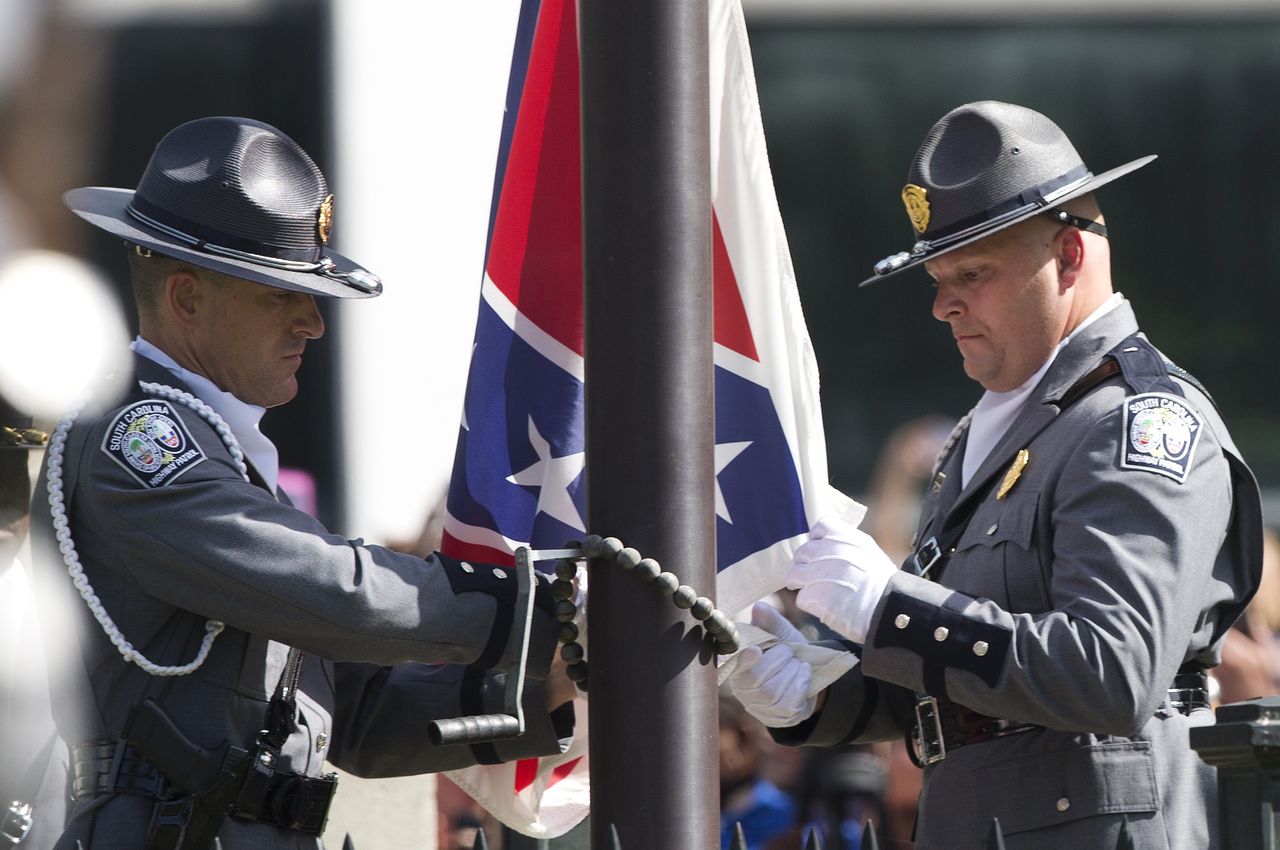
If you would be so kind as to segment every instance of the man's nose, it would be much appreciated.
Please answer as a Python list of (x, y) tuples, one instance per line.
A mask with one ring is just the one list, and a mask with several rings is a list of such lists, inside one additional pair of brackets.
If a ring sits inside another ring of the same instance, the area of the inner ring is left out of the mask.
[(319, 339), (325, 331), (325, 325), (314, 296), (306, 295), (304, 304), (301, 309), (295, 326), (297, 334), (307, 339)]
[(935, 291), (935, 296), (932, 307), (932, 315), (939, 321), (948, 321), (963, 313), (963, 303), (957, 296), (955, 288), (939, 281)]

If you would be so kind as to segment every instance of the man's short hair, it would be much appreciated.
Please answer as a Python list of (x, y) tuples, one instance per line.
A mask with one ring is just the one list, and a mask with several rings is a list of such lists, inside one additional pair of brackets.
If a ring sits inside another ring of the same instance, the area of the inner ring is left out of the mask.
[(218, 283), (230, 280), (230, 276), (145, 249), (139, 249), (131, 245), (128, 250), (128, 260), (130, 268), (133, 297), (140, 317), (157, 318), (164, 292), (165, 282), (172, 273), (185, 270)]

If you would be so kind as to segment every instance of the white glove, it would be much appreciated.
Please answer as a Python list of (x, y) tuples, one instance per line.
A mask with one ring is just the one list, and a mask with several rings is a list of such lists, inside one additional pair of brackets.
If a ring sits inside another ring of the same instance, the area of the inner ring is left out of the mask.
[(768, 727), (791, 727), (808, 718), (814, 711), (816, 700), (808, 694), (813, 673), (811, 664), (797, 659), (788, 642), (806, 642), (804, 636), (778, 612), (766, 603), (756, 603), (752, 610), (752, 624), (773, 633), (781, 642), (762, 651), (758, 646), (747, 646), (739, 652), (734, 669), (727, 679), (731, 691), (747, 711)]
[(899, 569), (869, 536), (855, 527), (834, 519), (818, 520), (811, 531), (809, 540), (798, 548), (786, 577), (786, 587), (799, 590), (796, 600), (798, 608), (814, 615), (823, 623), (845, 637), (859, 644), (865, 643), (872, 616), (890, 578)]

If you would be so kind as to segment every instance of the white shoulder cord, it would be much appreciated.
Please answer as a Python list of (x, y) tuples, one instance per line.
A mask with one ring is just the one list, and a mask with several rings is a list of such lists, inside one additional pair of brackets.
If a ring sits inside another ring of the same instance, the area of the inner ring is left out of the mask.
[[(176, 676), (187, 675), (200, 667), (206, 659), (216, 636), (224, 629), (225, 624), (215, 620), (206, 621), (206, 631), (196, 657), (184, 666), (161, 666), (147, 659), (128, 642), (109, 616), (85, 575), (72, 539), (63, 496), (62, 466), (65, 444), (70, 428), (81, 411), (81, 406), (68, 413), (58, 424), (49, 442), (47, 461), (47, 491), (56, 538), (73, 583), (107, 636), (116, 647), (125, 661), (134, 663), (153, 676)], [(230, 429), (219, 415), (205, 403), (191, 394), (163, 384), (138, 382), (144, 392), (180, 403), (191, 409), (211, 424), (225, 444), (240, 474), (248, 481), (249, 477), (242, 450)]]

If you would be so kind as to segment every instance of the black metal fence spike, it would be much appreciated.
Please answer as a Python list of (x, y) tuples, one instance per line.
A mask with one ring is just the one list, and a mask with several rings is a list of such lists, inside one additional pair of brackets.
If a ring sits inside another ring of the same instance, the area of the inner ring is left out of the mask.
[(353, 840), (348, 832), (344, 837), (343, 846), (342, 850), (355, 850)]
[(729, 850), (749, 850), (748, 846), (742, 826), (740, 822), (735, 822), (733, 834), (730, 844)]
[(1121, 828), (1117, 841), (1116, 850), (1136, 850), (1136, 846), (1131, 831), (1130, 822), (1126, 813), (1123, 817)]
[(621, 845), (615, 824), (609, 824), (609, 831), (608, 842), (606, 850), (621, 850)]
[(817, 829), (811, 827), (809, 832), (808, 839), (803, 850), (823, 850), (821, 838)]
[(478, 827), (476, 831), (476, 836), (471, 850), (489, 850), (486, 836), (483, 828)]
[(1005, 844), (1003, 839), (1003, 835), (998, 818), (993, 818), (987, 840), (986, 850), (1005, 850)]
[(859, 846), (860, 850), (880, 850), (877, 836), (873, 820), (868, 819), (864, 825), (861, 836)]

